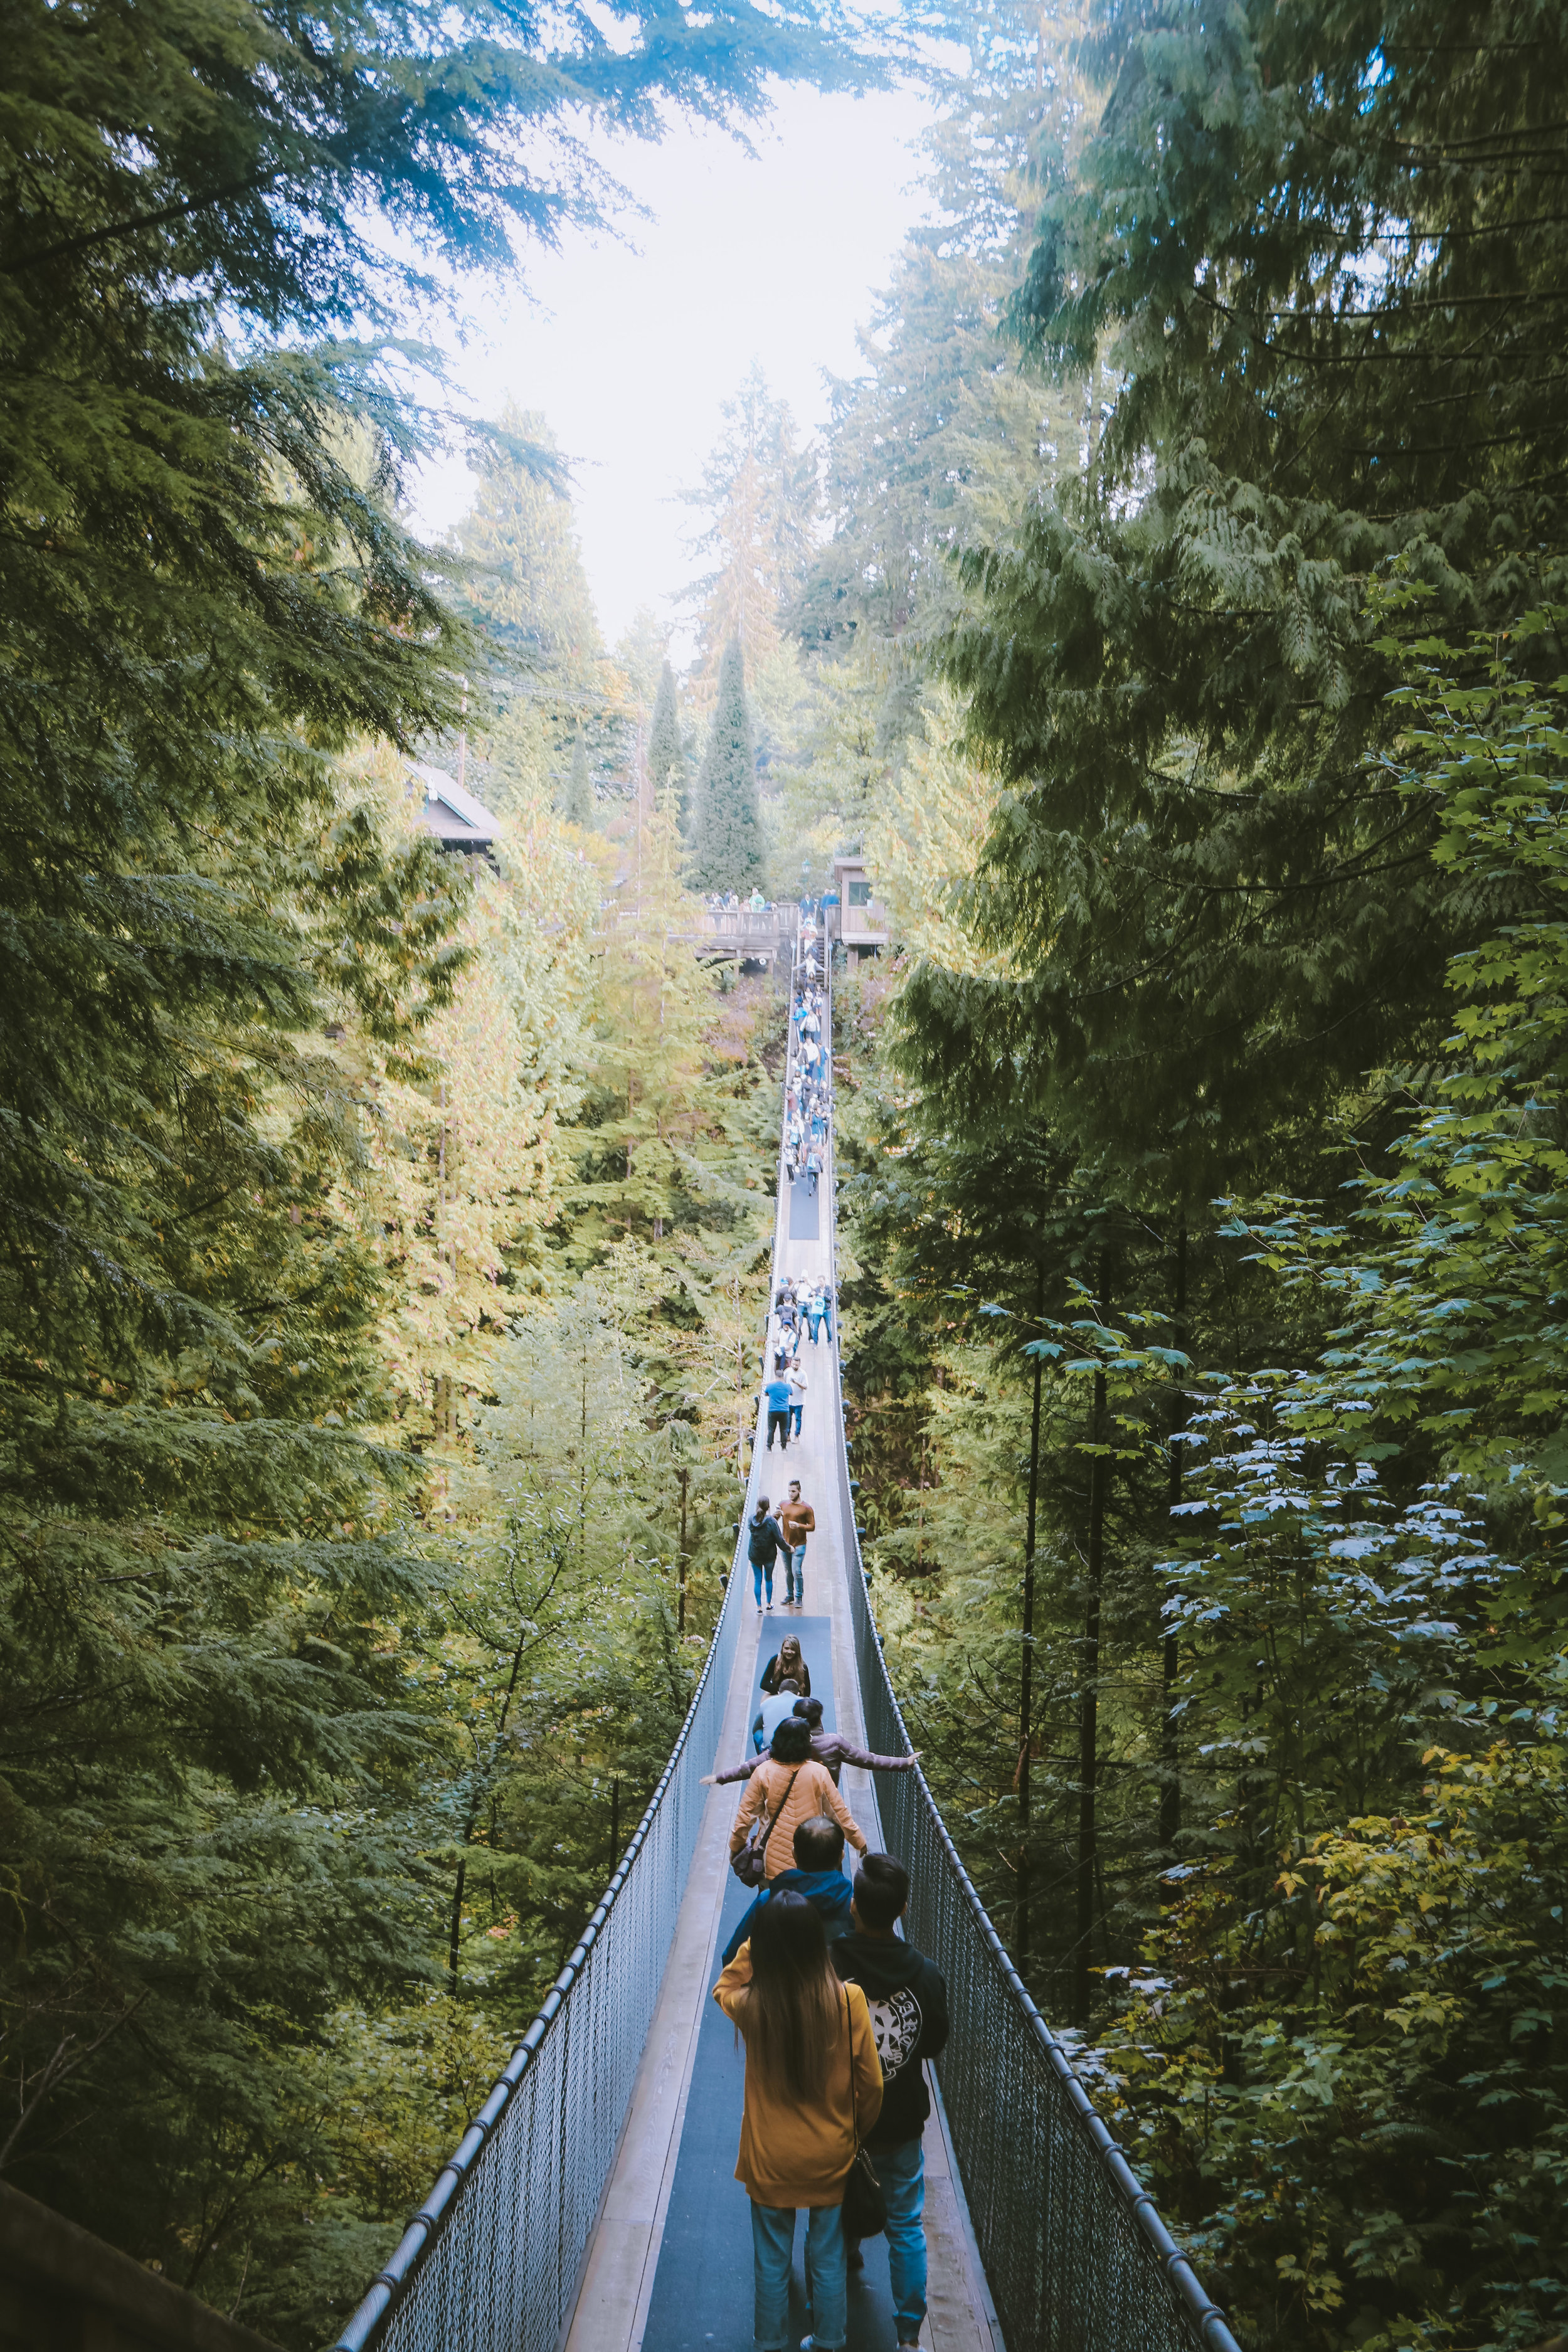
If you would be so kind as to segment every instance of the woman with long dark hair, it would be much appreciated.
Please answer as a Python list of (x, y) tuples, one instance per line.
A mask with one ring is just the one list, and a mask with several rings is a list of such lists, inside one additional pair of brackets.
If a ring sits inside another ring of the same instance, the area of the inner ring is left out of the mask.
[(847, 2330), (847, 2281), (841, 2205), (856, 2147), (875, 2123), (882, 2103), (882, 2075), (864, 1994), (858, 1986), (840, 1982), (829, 1961), (821, 1915), (801, 1895), (786, 1890), (774, 1894), (757, 1914), (752, 1932), (714, 1987), (714, 1998), (736, 2024), (746, 2047), (744, 2107), (736, 2174), (751, 2197), (754, 2263), (754, 2336), (758, 2352), (788, 2352), (789, 2286), (796, 2210), (806, 2209), (805, 2265), (814, 2324), (802, 2352), (840, 2352)]
[(758, 1686), (769, 1695), (776, 1695), (783, 1681), (787, 1678), (795, 1681), (801, 1695), (811, 1696), (810, 1675), (797, 1634), (784, 1634), (777, 1652), (767, 1660)]

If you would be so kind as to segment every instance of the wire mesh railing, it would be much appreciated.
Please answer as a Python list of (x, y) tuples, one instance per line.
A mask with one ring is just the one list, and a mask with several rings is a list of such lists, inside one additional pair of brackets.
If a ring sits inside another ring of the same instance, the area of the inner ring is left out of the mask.
[[(742, 1620), (748, 1517), (765, 1457), (756, 1442), (724, 1601), (703, 1673), (670, 1760), (601, 1903), (494, 2090), (335, 2347), (345, 2352), (555, 2352), (573, 2311), (658, 1996), (707, 1793), (700, 1782), (715, 1752)], [(919, 1770), (886, 1777), (878, 1793), (885, 1838), (911, 1873), (910, 1933), (946, 1977), (952, 2032), (938, 2073), (972, 2222), (1008, 2352), (1229, 2352), (1239, 2347), (1123, 2158), (1007, 1958)], [(885, 1752), (908, 1752), (911, 1744), (887, 1673), (858, 1539), (847, 1452), (836, 1457), (857, 1665), (868, 1744)], [(833, 1337), (838, 1333), (835, 1183), (827, 1181)], [(789, 1214), (782, 1153), (773, 1267), (775, 1287)], [(831, 970), (824, 971), (824, 1069), (832, 1097)], [(830, 1347), (832, 1407), (843, 1425), (837, 1344)]]
[(717, 1743), (741, 1615), (733, 1570), (701, 1678), (672, 1756), (614, 1877), (529, 2031), (394, 2253), (336, 2344), (342, 2352), (553, 2352), (573, 2306), (655, 2011), (707, 1792), (700, 1783)]
[[(668, 1763), (602, 1900), (495, 2087), (334, 2347), (342, 2352), (556, 2352), (576, 2297), (655, 2011), (708, 1792), (700, 1782), (717, 1749), (742, 1614), (749, 1516), (764, 1461), (758, 1398), (756, 1434), (726, 1592), (700, 1679)], [(782, 1187), (771, 1264), (775, 1270), (788, 1212)]]
[[(937, 2073), (975, 2238), (1008, 2352), (1238, 2352), (1235, 2337), (1097, 2113), (1067, 2053), (1034, 2004), (979, 1898), (919, 1766), (913, 1771), (882, 1775), (876, 1793), (886, 1844), (910, 1873), (910, 1939), (938, 1965), (947, 1983), (951, 2034)], [(847, 1583), (867, 1744), (876, 1752), (907, 1754), (913, 1748), (887, 1670), (858, 1538), (847, 1449), (837, 1453)], [(831, 1350), (831, 1403), (843, 1428), (838, 1347)], [(837, 1205), (829, 1225), (835, 1323), (837, 1329)], [(832, 996), (829, 972), (823, 1029), (832, 1071)]]

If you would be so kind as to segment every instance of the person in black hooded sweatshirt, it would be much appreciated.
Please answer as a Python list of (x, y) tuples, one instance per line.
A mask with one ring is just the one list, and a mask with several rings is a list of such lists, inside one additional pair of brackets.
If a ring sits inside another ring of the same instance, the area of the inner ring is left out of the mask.
[[(926, 2313), (927, 2252), (923, 2223), (923, 2156), (921, 2134), (931, 2105), (922, 2067), (946, 2046), (949, 2026), (945, 1982), (934, 1964), (895, 1933), (908, 1903), (909, 1875), (901, 1864), (886, 1853), (867, 1853), (855, 1874), (851, 1932), (829, 1945), (829, 1956), (840, 1979), (860, 1985), (866, 1996), (884, 2080), (883, 2107), (866, 2141), (886, 2197), (890, 2278), (900, 2352), (914, 2352)], [(859, 2268), (858, 2248), (849, 2249), (850, 2267)]]

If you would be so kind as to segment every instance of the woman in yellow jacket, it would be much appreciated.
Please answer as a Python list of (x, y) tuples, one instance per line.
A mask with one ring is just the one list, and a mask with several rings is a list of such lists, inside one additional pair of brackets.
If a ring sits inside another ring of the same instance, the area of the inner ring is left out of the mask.
[(847, 2276), (841, 2205), (856, 2145), (874, 2126), (883, 2101), (882, 2075), (864, 1993), (858, 1985), (841, 1983), (828, 1959), (821, 1916), (802, 1895), (784, 1889), (758, 1913), (752, 1937), (720, 1978), (713, 1997), (738, 2026), (746, 2046), (743, 2119), (736, 2173), (751, 2197), (754, 2263), (754, 2336), (758, 2352), (785, 2352), (789, 2343), (789, 2286), (796, 2209), (806, 2208), (805, 2263), (814, 2325), (801, 2352), (839, 2352), (847, 2331)]
[(868, 1844), (826, 1768), (812, 1757), (809, 1727), (800, 1717), (788, 1717), (776, 1727), (771, 1749), (752, 1773), (731, 1833), (730, 1850), (732, 1858), (746, 1845), (752, 1823), (764, 1817), (767, 1822), (763, 1862), (765, 1882), (795, 1867), (793, 1844), (795, 1829), (803, 1822), (826, 1813), (837, 1822), (849, 1843), (863, 1856)]

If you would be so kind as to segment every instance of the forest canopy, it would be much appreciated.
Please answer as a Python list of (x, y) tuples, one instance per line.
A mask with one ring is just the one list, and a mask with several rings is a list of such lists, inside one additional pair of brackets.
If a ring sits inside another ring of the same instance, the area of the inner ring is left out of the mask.
[[(846, 1387), (894, 1681), (965, 1858), (1046, 2014), (1075, 2022), (1143, 2173), (1247, 2346), (1533, 2346), (1568, 2323), (1563, 2208), (1563, 1503), (1561, 917), (1568, 607), (1558, 357), (1568, 262), (1558, 205), (1568, 64), (1559, 17), (1529, 6), (1125, 7), (1108, 0), (1078, 25), (1016, 24), (1007, 103), (964, 92), (938, 140), (936, 258), (908, 249), (866, 377), (843, 394), (828, 455), (838, 519), (800, 607), (806, 641), (879, 654), (867, 831), (902, 952), (848, 998), (858, 1098), (838, 1136), (848, 1255)], [(1025, 123), (1006, 240), (958, 172), (978, 120)], [(968, 419), (965, 467), (906, 477), (865, 431), (901, 413), (897, 464)], [(992, 335), (962, 340), (986, 267)], [(921, 519), (880, 555), (895, 496)], [(1028, 420), (1009, 481), (1004, 415)]]
[[(407, 467), (444, 427), (409, 393), (408, 332), (616, 192), (588, 158), (587, 125), (637, 138), (692, 118), (739, 126), (789, 79), (865, 88), (883, 66), (844, 20), (814, 4), (587, 14), (203, 1), (184, 10), (33, 4), (7, 15), (0, 171), (0, 2147), (9, 2178), (269, 2335), (319, 2343), (380, 2260), (483, 2095), (613, 1865), (612, 1847), (656, 1779), (699, 1666), (737, 1466), (735, 1375), (764, 1223), (755, 1200), (754, 1101), (771, 1034), (765, 1003), (719, 1001), (660, 925), (595, 946), (605, 875), (521, 723), (492, 861), (445, 856), (420, 820), (419, 770), (507, 709), (532, 585), (563, 551), (561, 470), (542, 429), (516, 418), (480, 438), (486, 483), (468, 531), (489, 587), (458, 552), (421, 545), (405, 508)], [(548, 711), (578, 709), (600, 648), (591, 613), (566, 640), (524, 645)], [(596, 1478), (584, 1488), (584, 1437), (524, 1412), (530, 1381), (592, 1375)], [(647, 898), (679, 890), (669, 836), (649, 831)]]
[[(408, 524), (411, 470), (452, 427), (425, 343), (481, 281), (618, 200), (583, 135), (754, 121), (781, 81), (868, 89), (901, 60), (819, 0), (543, 16), (525, 6), (124, 9), (25, 5), (0, 62), (0, 472), (5, 501), (0, 1161), (0, 2166), (18, 2184), (300, 2352), (340, 2325), (469, 2118), (605, 1884), (686, 1712), (729, 1566), (763, 1323), (784, 1011), (765, 980), (716, 975), (690, 952), (704, 898), (821, 897), (845, 852), (866, 859), (891, 942), (835, 983), (843, 1386), (885, 1654), (932, 1790), (1006, 1947), (1249, 2352), (1522, 2352), (1568, 2330), (1563, 1320), (1568, 922), (1568, 512), (1560, 348), (1568, 294), (1568, 22), (1536, 0), (1111, 0), (923, 11), (924, 199), (816, 437), (741, 361), (696, 480), (685, 589), (609, 643), (581, 543), (564, 424), (517, 401), (469, 433), (469, 508), (438, 546)], [(421, 818), (431, 773), (480, 796), (495, 824), (486, 856), (444, 855)]]

